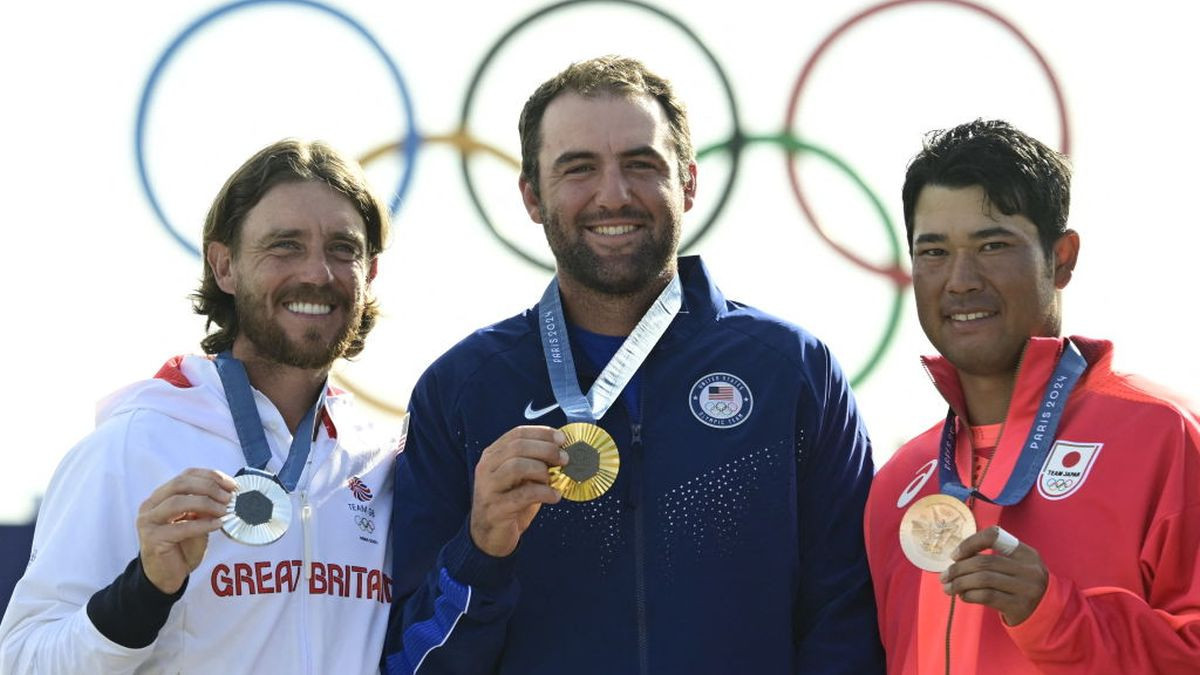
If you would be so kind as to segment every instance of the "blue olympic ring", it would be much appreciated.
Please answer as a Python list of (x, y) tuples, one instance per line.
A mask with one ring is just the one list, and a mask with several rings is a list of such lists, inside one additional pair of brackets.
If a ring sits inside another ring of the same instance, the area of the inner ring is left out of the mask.
[(145, 125), (151, 97), (164, 69), (179, 48), (205, 25), (222, 16), (254, 5), (283, 4), (299, 5), (315, 9), (333, 16), (352, 28), (371, 45), (384, 61), (400, 93), (401, 101), (407, 120), (407, 128), (401, 142), (405, 166), (389, 204), (390, 213), (395, 216), (410, 184), (420, 138), (417, 132), (411, 98), (404, 80), (396, 64), (371, 33), (362, 25), (340, 10), (313, 0), (240, 0), (216, 8), (188, 25), (168, 46), (156, 62), (144, 86), (138, 108), (135, 130), (134, 147), (138, 173), (144, 193), (160, 222), (184, 248), (199, 257), (200, 250), (172, 225), (160, 205), (146, 170), (144, 152)]

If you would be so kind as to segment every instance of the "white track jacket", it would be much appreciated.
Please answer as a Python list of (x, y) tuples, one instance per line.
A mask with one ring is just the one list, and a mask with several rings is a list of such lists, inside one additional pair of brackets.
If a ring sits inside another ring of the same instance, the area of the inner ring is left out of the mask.
[[(172, 358), (155, 379), (131, 385), (100, 404), (96, 430), (74, 447), (58, 467), (39, 511), (30, 563), (0, 624), (0, 673), (377, 673), (391, 598), (389, 527), (392, 506), (392, 466), (404, 440), (399, 432), (372, 427), (347, 394), (329, 388), (322, 425), (292, 499), (293, 520), (282, 539), (264, 546), (239, 545), (218, 531), (209, 535), (207, 551), (152, 645), (136, 650), (108, 640), (89, 619), (86, 605), (93, 594), (109, 585), (139, 553), (135, 521), (138, 508), (154, 489), (189, 467), (214, 468), (232, 475), (246, 464), (215, 366), (207, 357)], [(253, 392), (273, 456), (266, 469), (278, 472), (292, 440), (282, 417), (266, 396)]]

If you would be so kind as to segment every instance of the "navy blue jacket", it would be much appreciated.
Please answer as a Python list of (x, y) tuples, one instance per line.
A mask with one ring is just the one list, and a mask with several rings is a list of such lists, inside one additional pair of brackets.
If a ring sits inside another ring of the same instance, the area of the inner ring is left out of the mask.
[[(395, 603), (383, 660), (388, 673), (756, 673), (870, 673), (884, 670), (860, 524), (873, 470), (868, 439), (847, 382), (825, 345), (798, 327), (723, 298), (698, 258), (680, 259), (684, 307), (644, 363), (641, 372), (641, 424), (634, 424), (620, 401), (599, 421), (620, 448), (620, 469), (614, 486), (598, 500), (544, 505), (510, 557), (493, 558), (474, 547), (468, 527), (474, 467), (484, 449), (515, 425), (567, 423), (560, 409), (526, 420), (554, 402), (540, 340), (536, 308), (470, 335), (435, 362), (420, 379), (412, 395), (409, 440), (397, 466), (393, 522)], [(581, 390), (586, 392), (600, 369), (574, 348)]]

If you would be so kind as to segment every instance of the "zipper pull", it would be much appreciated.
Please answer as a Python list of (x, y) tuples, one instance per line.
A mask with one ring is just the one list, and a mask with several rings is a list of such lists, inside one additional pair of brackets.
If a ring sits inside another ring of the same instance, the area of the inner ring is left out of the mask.
[(310, 571), (312, 556), (312, 535), (311, 531), (312, 513), (312, 508), (307, 499), (307, 490), (301, 492), (302, 507), (301, 508), (301, 518), (303, 541), (303, 557), (302, 564), (304, 579), (308, 581), (311, 573)]
[(642, 444), (641, 433), (641, 423), (636, 423), (632, 425), (631, 432), (631, 439), (633, 444), (638, 445)]

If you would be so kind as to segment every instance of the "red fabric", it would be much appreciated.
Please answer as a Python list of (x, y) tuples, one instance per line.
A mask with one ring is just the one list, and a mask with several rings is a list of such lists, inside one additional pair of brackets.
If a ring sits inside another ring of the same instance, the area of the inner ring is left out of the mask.
[[(1152, 385), (1111, 371), (1111, 343), (1072, 337), (1090, 366), (1068, 401), (1056, 440), (1090, 446), (1101, 444), (1077, 488), (1060, 498), (1047, 498), (1036, 485), (1020, 503), (1004, 509), (978, 501), (972, 509), (981, 528), (996, 522), (1038, 551), (1050, 573), (1049, 586), (1034, 614), (1018, 626), (1006, 627), (995, 610), (956, 601), (950, 635), (951, 673), (1048, 673), (1200, 673), (1200, 427), (1195, 414)], [(939, 490), (936, 472), (917, 490), (912, 485), (936, 456), (941, 427), (939, 423), (901, 448), (875, 478), (865, 516), (866, 537), (889, 673), (944, 673), (949, 603), (935, 574), (922, 572), (906, 560), (897, 543), (899, 523), (909, 503)], [(1008, 478), (1028, 432), (1062, 341), (1038, 338), (1026, 350), (1004, 429), (981, 491), (995, 497)], [(925, 364), (945, 398), (962, 411), (962, 394), (952, 367), (942, 359), (931, 359)], [(967, 433), (959, 433), (959, 473), (971, 467)]]
[(185, 357), (180, 355), (171, 358), (162, 366), (156, 374), (155, 378), (164, 380), (177, 387), (182, 388), (189, 388), (194, 386), (182, 372), (182, 363)]

